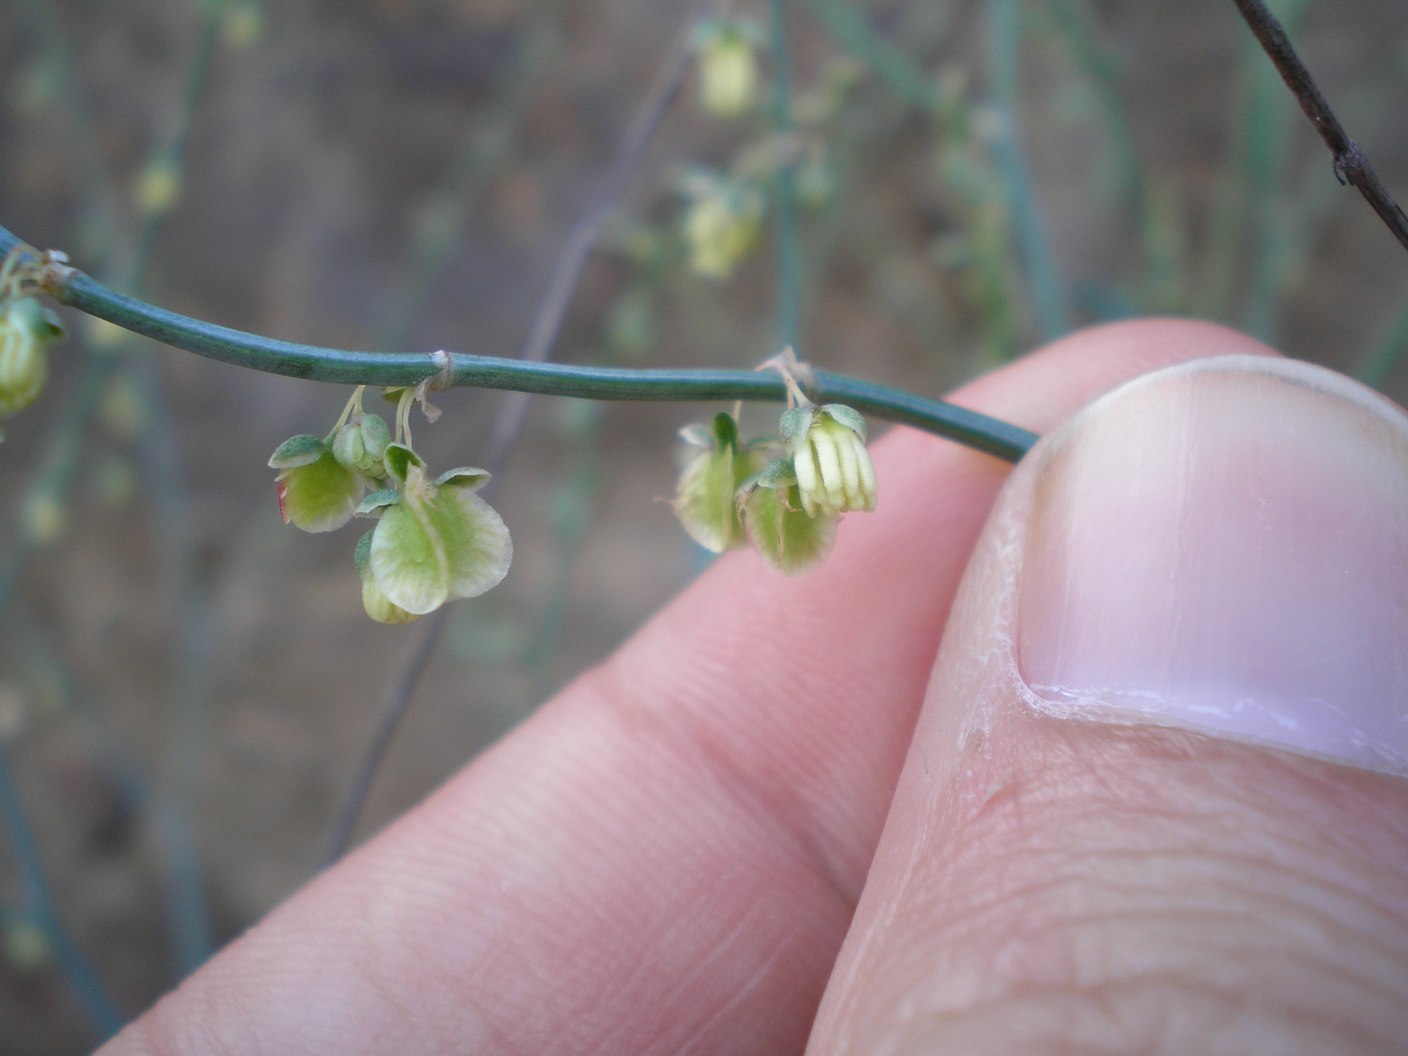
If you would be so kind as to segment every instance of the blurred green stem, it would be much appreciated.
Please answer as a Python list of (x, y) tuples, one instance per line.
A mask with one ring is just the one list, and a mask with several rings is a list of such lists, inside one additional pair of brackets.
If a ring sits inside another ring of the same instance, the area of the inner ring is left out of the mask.
[[(798, 227), (795, 161), (789, 159), (778, 166), (774, 179), (778, 273), (779, 340), (782, 347), (799, 349), (801, 285), (801, 253)], [(785, 0), (770, 0), (770, 37), (773, 71), (772, 125), (779, 142), (785, 144), (793, 133), (790, 85), (788, 37)]]
[(1006, 179), (1011, 212), (1031, 288), (1039, 329), (1047, 341), (1059, 337), (1071, 328), (1063, 292), (1035, 196), (1025, 153), (1022, 147), (1018, 117), (1021, 10), (1017, 0), (989, 0), (986, 6), (988, 55), (995, 108), (1000, 118), (993, 149)]
[(45, 934), (57, 962), (97, 1033), (104, 1039), (116, 1034), (126, 1019), (105, 991), (88, 962), (68, 937), (55, 915), (49, 895), (48, 882), (39, 863), (38, 849), (26, 818), (19, 792), (11, 775), (4, 747), (0, 744), (0, 815), (20, 866), (27, 911)]
[(934, 84), (915, 60), (873, 30), (862, 15), (846, 0), (804, 0), (805, 4), (833, 37), (854, 57), (871, 70), (882, 83), (901, 99), (925, 111), (935, 111), (939, 101)]

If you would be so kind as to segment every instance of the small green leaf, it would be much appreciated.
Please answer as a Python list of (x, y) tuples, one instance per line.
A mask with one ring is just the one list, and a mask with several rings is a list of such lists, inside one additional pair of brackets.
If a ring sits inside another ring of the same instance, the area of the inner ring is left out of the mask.
[(491, 478), (491, 474), (486, 470), (475, 467), (458, 467), (446, 471), (436, 478), (435, 485), (443, 487), (466, 488), (472, 491), (477, 490), (485, 485)]
[(303, 434), (292, 437), (280, 444), (268, 461), (269, 467), (277, 469), (289, 469), (309, 464), (318, 460), (324, 452), (325, 444), (321, 438), (308, 434)]

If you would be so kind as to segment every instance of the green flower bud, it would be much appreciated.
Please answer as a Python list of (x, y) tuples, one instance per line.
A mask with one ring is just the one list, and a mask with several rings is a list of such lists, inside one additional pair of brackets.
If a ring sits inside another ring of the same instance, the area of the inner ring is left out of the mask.
[(872, 463), (865, 447), (866, 427), (863, 418), (849, 406), (829, 404), (819, 407), (800, 407), (785, 412), (781, 426), (781, 440), (791, 455), (802, 507), (810, 517), (832, 516), (851, 511), (872, 511), (876, 502), (876, 482)]
[(835, 540), (836, 518), (829, 515), (811, 516), (802, 508), (799, 487), (788, 459), (781, 459), (772, 463), (740, 488), (738, 498), (749, 541), (767, 564), (789, 575), (799, 574), (817, 565), (830, 551)]
[(360, 540), (354, 555), (356, 565), (362, 584), (362, 599), (365, 612), (376, 622), (393, 625), (413, 622), (420, 617), (416, 614), (408, 612), (393, 603), (380, 588), (370, 570), (370, 551), (373, 533), (369, 531)]
[(752, 35), (743, 25), (725, 22), (716, 22), (704, 27), (698, 46), (700, 99), (706, 111), (721, 118), (738, 116), (751, 108), (757, 96), (759, 76)]
[(327, 444), (315, 436), (303, 435), (291, 438), (279, 447), (269, 461), (271, 467), (280, 470), (276, 480), (280, 515), (284, 521), (308, 532), (332, 531), (346, 524), (354, 515), (366, 486), (364, 478), (338, 461)]
[(64, 332), (57, 317), (51, 310), (44, 308), (36, 298), (26, 296), (0, 301), (0, 416), (10, 415), (32, 404), (40, 393), (47, 377), (47, 353), (49, 345)]
[(383, 479), (387, 476), (383, 460), (386, 448), (391, 440), (391, 434), (385, 420), (377, 414), (366, 414), (354, 417), (340, 428), (333, 438), (332, 451), (334, 456), (344, 467), (375, 479)]
[(507, 527), (490, 505), (473, 493), (489, 479), (486, 472), (471, 468), (453, 469), (432, 482), (426, 477), (422, 461), (402, 445), (391, 444), (384, 457), (391, 475), (402, 482), (401, 501), (386, 507), (371, 537), (367, 567), (381, 595), (392, 605), (418, 616), (432, 611), (448, 600), (477, 596), (498, 584), (506, 575), (512, 559), (512, 543)]
[(762, 455), (738, 444), (737, 425), (731, 415), (722, 412), (715, 417), (711, 430), (696, 425), (681, 432), (684, 439), (695, 448), (681, 473), (673, 506), (688, 535), (706, 549), (716, 553), (746, 545), (747, 539), (736, 498), (739, 485), (762, 467)]
[(755, 248), (761, 237), (763, 206), (761, 197), (755, 189), (747, 187), (716, 185), (698, 194), (689, 205), (684, 221), (684, 236), (689, 249), (691, 266), (696, 273), (710, 279), (726, 279)]

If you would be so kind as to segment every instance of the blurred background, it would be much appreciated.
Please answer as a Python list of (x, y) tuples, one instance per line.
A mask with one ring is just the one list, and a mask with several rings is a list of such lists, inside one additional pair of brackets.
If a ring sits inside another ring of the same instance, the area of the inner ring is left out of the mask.
[[(675, 67), (684, 79), (584, 268), (552, 357), (579, 363), (751, 367), (779, 350), (784, 286), (796, 296), (798, 353), (809, 362), (934, 395), (1076, 326), (1151, 311), (1211, 317), (1368, 380), (1402, 401), (1408, 389), (1408, 258), (1355, 192), (1336, 184), (1328, 156), (1227, 0), (786, 0), (793, 128), (780, 130), (770, 97), (769, 6), (760, 0), (729, 5), (762, 79), (735, 114), (710, 113), (695, 59), (671, 65), (681, 41), (719, 39), (695, 24), (718, 5), (650, 0), (311, 0), (305, 3), (13, 0), (0, 6), (0, 224), (121, 288), (194, 316), (276, 337), (338, 347), (518, 354), (575, 224), (603, 204), (602, 182), (641, 103)], [(6, 423), (0, 470), (0, 1054), (83, 1053), (309, 877), (327, 851), (335, 817), (422, 626), (377, 626), (364, 616), (351, 553), (360, 529), (309, 537), (279, 522), (267, 455), (290, 434), (328, 431), (351, 390), (254, 374), (120, 335), (71, 313), (39, 403)], [(576, 673), (600, 659), (705, 564), (671, 517), (675, 430), (716, 407), (535, 400), (495, 503), (515, 533), (516, 564), (494, 593), (456, 605), (365, 806), (359, 839), (424, 795)], [(1408, 194), (1408, 8), (1397, 0), (1275, 3), (1335, 108), (1400, 200)], [(415, 421), (417, 447), (438, 468), (482, 461), (500, 394), (443, 392), (440, 422)], [(779, 280), (773, 189), (779, 165), (794, 173), (799, 281)], [(754, 411), (744, 425), (764, 432), (771, 412)]]

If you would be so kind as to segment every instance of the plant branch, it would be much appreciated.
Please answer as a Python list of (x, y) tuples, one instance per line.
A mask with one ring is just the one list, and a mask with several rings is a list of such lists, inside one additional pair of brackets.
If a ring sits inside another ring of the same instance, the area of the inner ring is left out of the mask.
[[(117, 293), (77, 270), (53, 276), (46, 290), (56, 300), (152, 339), (229, 364), (290, 377), (348, 384), (412, 386), (441, 373), (445, 358), (426, 353), (358, 352), (287, 342), (205, 322)], [(541, 394), (614, 401), (716, 402), (741, 401), (784, 402), (787, 394), (781, 378), (771, 372), (700, 369), (636, 369), (525, 362), (506, 358), (449, 353), (450, 384)], [(1009, 461), (1018, 461), (1037, 439), (1036, 434), (996, 418), (910, 392), (818, 369), (810, 396), (820, 401), (843, 402), (880, 419), (910, 425)], [(0, 227), (0, 256), (18, 242), (13, 234)]]
[(1338, 180), (1356, 187), (1402, 245), (1408, 249), (1408, 218), (1383, 185), (1362, 148), (1350, 138), (1296, 52), (1281, 24), (1260, 0), (1234, 0), (1241, 15), (1333, 155), (1333, 167)]

